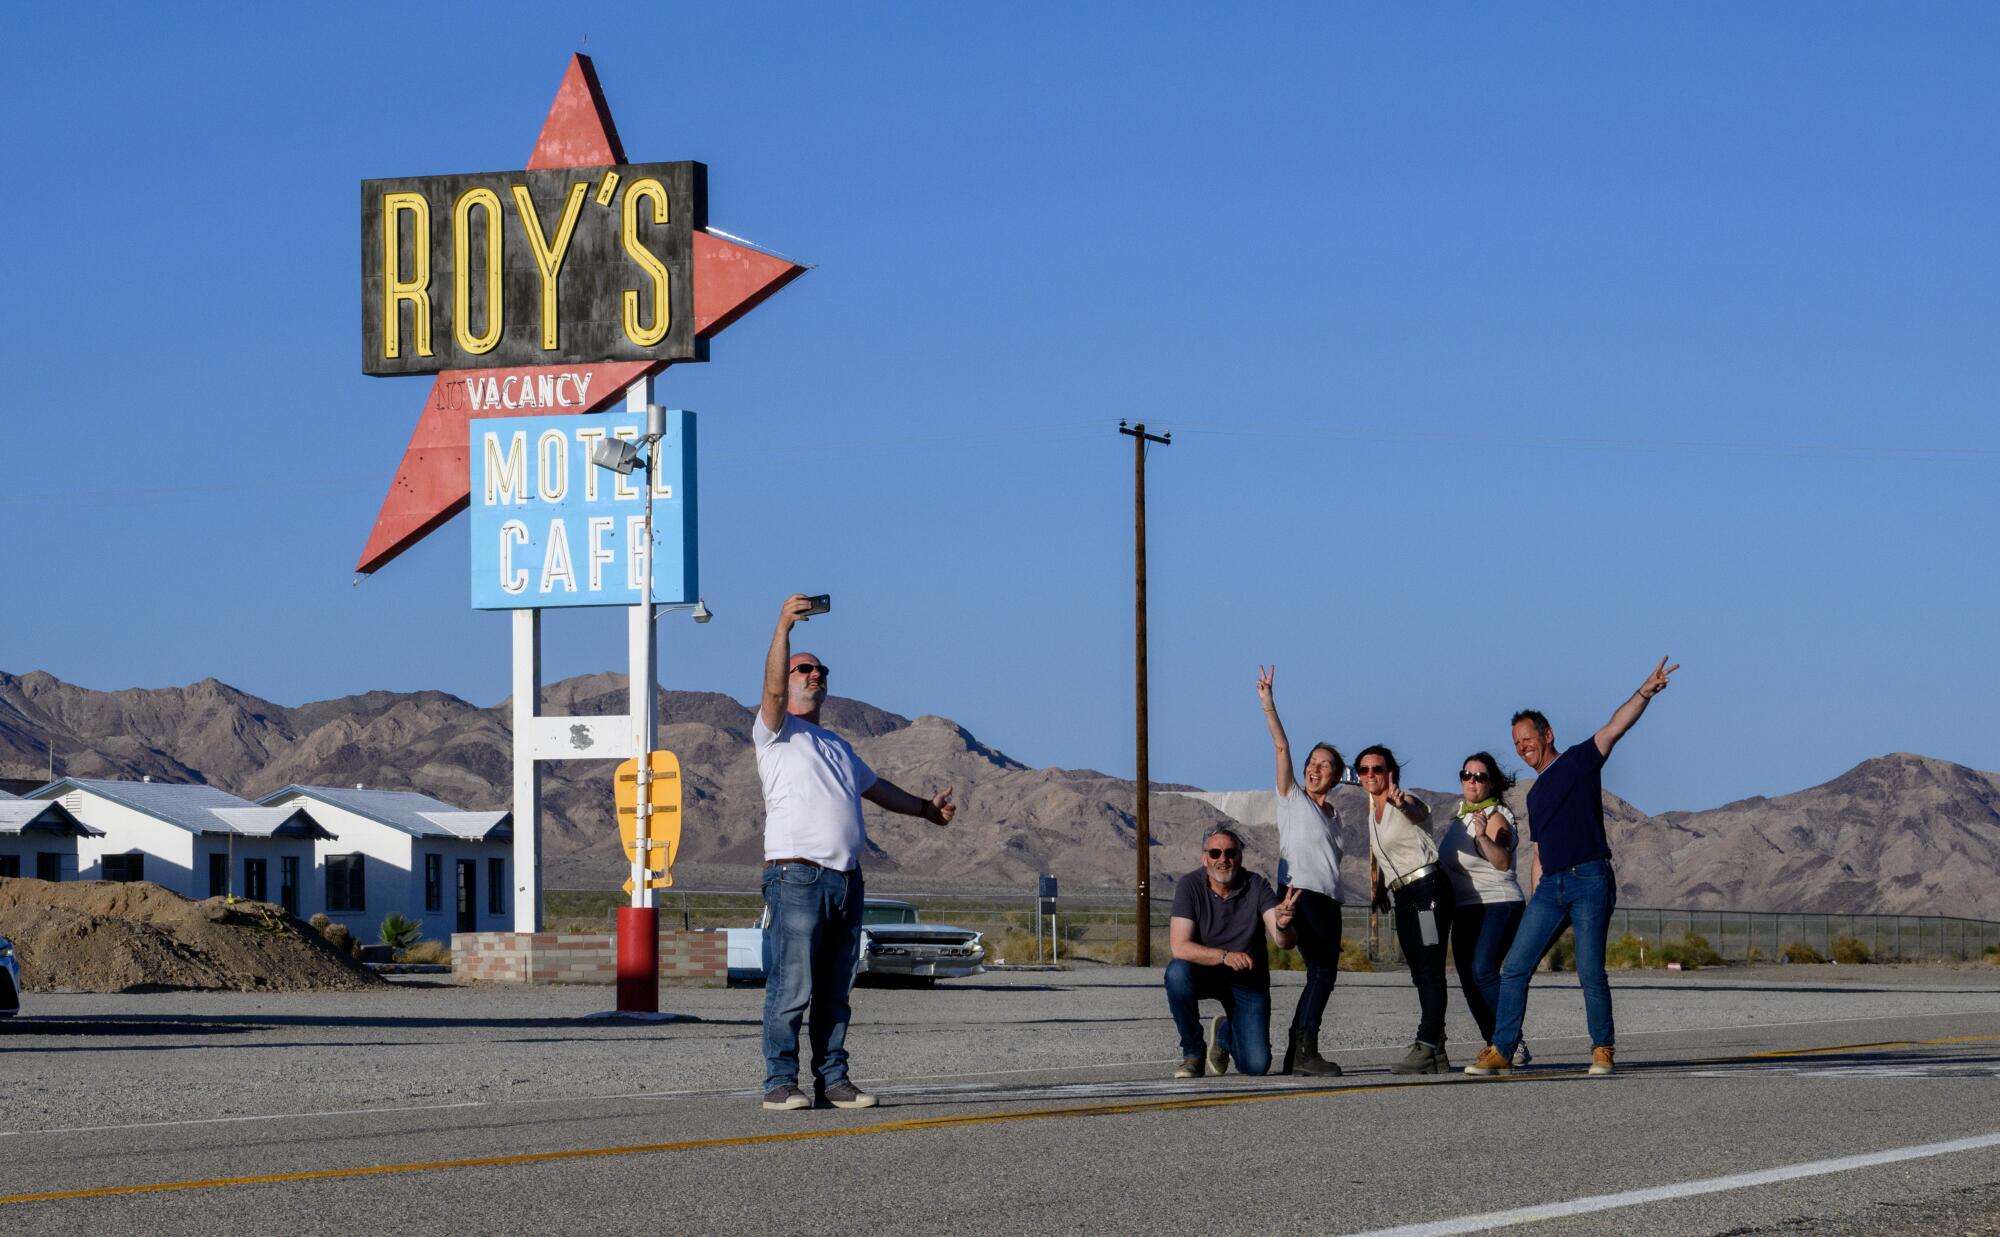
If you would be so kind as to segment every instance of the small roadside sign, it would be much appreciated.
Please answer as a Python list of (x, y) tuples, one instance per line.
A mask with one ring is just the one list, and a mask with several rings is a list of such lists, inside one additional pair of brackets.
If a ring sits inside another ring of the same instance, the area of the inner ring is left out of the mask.
[[(649, 753), (649, 843), (643, 865), (649, 873), (648, 887), (658, 889), (672, 886), (671, 868), (678, 851), (682, 824), (682, 779), (677, 755), (663, 750)], [(638, 760), (629, 758), (617, 767), (614, 780), (616, 811), (623, 846), (628, 859), (639, 860), (637, 838)], [(628, 878), (626, 890), (630, 894), (632, 885)]]

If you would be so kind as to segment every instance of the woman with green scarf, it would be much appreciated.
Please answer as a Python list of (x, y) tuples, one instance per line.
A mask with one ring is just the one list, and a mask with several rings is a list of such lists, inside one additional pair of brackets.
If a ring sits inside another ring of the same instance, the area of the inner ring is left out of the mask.
[(1439, 843), (1440, 863), (1452, 885), (1456, 905), (1450, 936), (1462, 990), (1475, 1021), (1490, 1044), (1499, 994), (1500, 970), (1524, 910), (1524, 896), (1514, 871), (1518, 832), (1514, 816), (1503, 801), (1514, 781), (1503, 773), (1492, 755), (1481, 750), (1460, 763), (1461, 800)]

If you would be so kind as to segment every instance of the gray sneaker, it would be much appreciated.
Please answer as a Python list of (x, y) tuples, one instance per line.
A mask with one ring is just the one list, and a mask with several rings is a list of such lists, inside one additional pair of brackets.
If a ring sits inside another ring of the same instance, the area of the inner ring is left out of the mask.
[(875, 1107), (878, 1101), (874, 1095), (864, 1092), (847, 1079), (823, 1088), (819, 1097), (836, 1108), (845, 1109), (861, 1109)]
[(1204, 1077), (1205, 1067), (1203, 1056), (1197, 1054), (1183, 1058), (1174, 1073), (1174, 1079), (1181, 1080), (1199, 1078)]
[(1530, 1064), (1533, 1058), (1526, 1043), (1523, 1041), (1517, 1044), (1512, 1063), (1517, 1067), (1524, 1067)]
[(763, 1109), (785, 1111), (811, 1108), (812, 1102), (797, 1085), (787, 1084), (769, 1090), (763, 1097), (762, 1105)]
[(1208, 1027), (1209, 1045), (1207, 1055), (1208, 1067), (1218, 1076), (1225, 1074), (1229, 1068), (1231, 1056), (1228, 1044), (1228, 1019), (1226, 1014), (1217, 1014), (1211, 1020)]
[(1441, 1049), (1419, 1041), (1413, 1043), (1404, 1058), (1391, 1066), (1391, 1072), (1398, 1075), (1419, 1074), (1430, 1074), (1442, 1072), (1439, 1062), (1442, 1056)]

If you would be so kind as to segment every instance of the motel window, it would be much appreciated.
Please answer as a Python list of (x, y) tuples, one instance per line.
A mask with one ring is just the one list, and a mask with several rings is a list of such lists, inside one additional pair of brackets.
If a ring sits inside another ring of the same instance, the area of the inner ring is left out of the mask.
[(0, 878), (19, 878), (21, 870), (20, 856), (12, 855), (0, 855)]
[(135, 852), (124, 854), (106, 854), (101, 857), (102, 880), (129, 883), (144, 881), (144, 854)]
[(229, 891), (229, 872), (228, 857), (226, 853), (217, 853), (209, 855), (208, 872), (208, 896), (212, 898), (226, 895)]
[(45, 881), (57, 882), (63, 879), (64, 857), (60, 852), (45, 852), (37, 852), (36, 872), (37, 878)]
[(424, 904), (426, 912), (441, 912), (443, 908), (442, 892), (443, 880), (443, 856), (436, 854), (425, 854), (424, 859)]
[(359, 854), (341, 856), (330, 856), (325, 860), (327, 910), (332, 913), (365, 911), (364, 856)]
[(505, 862), (503, 858), (494, 857), (488, 860), (488, 909), (490, 914), (499, 915), (506, 913), (506, 883)]

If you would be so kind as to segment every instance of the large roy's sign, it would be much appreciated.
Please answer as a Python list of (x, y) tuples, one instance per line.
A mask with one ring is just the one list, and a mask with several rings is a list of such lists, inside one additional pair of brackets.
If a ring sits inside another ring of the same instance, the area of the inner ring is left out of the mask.
[(706, 225), (706, 168), (696, 161), (372, 180), (362, 182), (363, 372), (375, 376), (578, 362), (694, 360), (704, 347), (694, 334), (693, 233)]
[[(624, 476), (592, 464), (592, 448), (608, 436), (637, 442), (645, 432), (644, 412), (598, 415), (476, 419), (471, 422), (472, 605), (477, 608), (502, 609), (643, 604), (647, 552), (643, 535), (646, 475), (642, 469)], [(654, 603), (675, 604), (698, 600), (695, 444), (696, 418), (692, 411), (670, 410), (664, 438), (652, 448)]]

